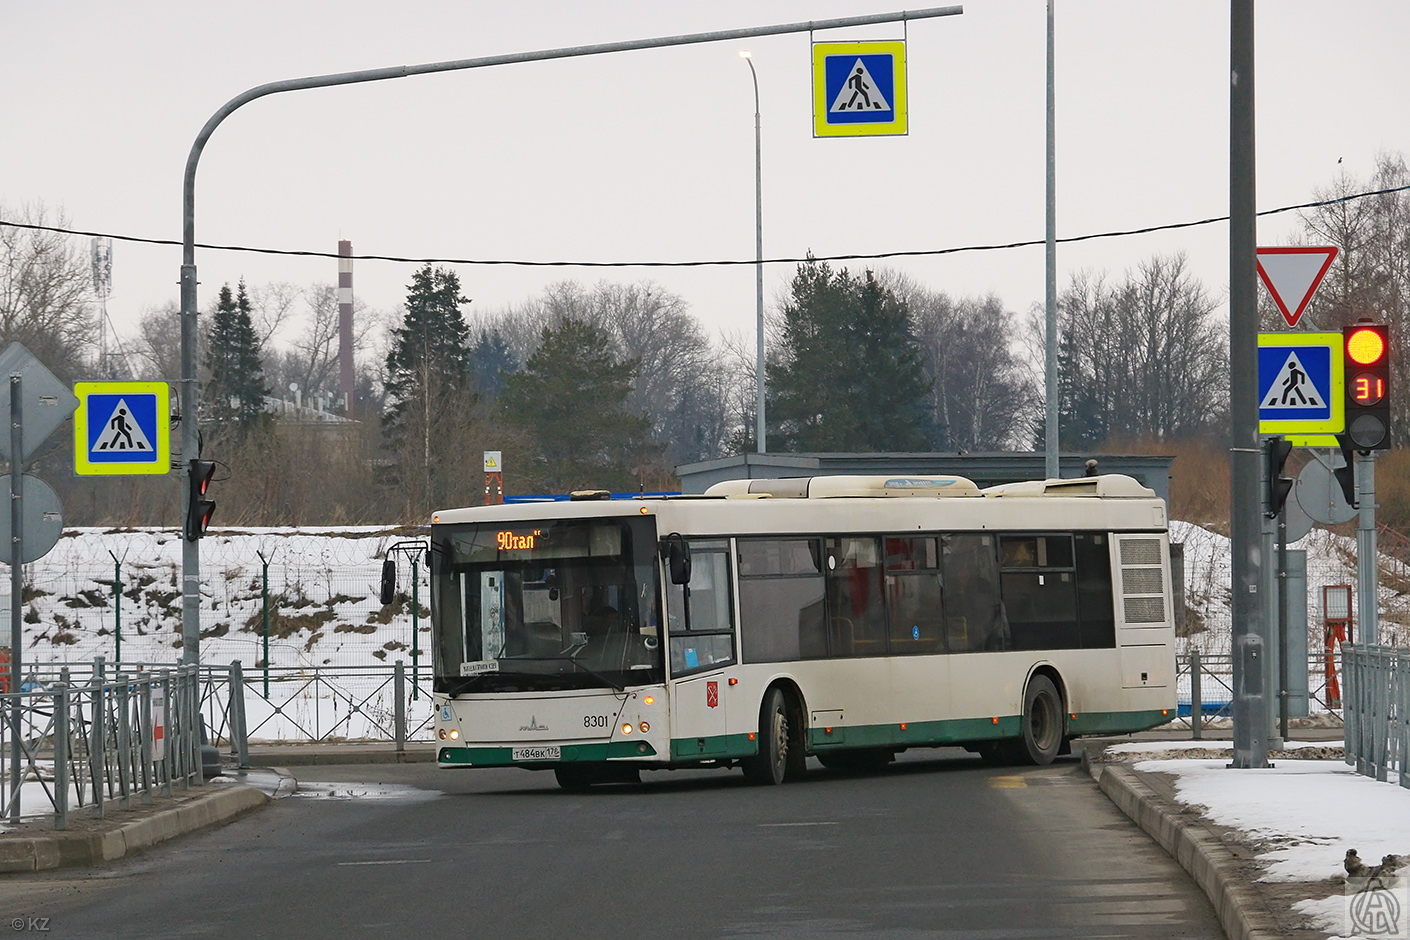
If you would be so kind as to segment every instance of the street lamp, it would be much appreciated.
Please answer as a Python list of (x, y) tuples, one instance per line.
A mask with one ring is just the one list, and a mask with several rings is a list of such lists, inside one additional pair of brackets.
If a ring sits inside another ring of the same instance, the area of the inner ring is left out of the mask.
[(760, 455), (766, 453), (765, 420), (765, 369), (764, 336), (763, 279), (761, 152), (760, 113), (757, 74), (752, 62), (752, 53), (748, 50), (741, 50), (739, 54), (749, 66), (754, 87), (755, 108), (756, 220), (756, 375), (757, 397), (757, 450)]

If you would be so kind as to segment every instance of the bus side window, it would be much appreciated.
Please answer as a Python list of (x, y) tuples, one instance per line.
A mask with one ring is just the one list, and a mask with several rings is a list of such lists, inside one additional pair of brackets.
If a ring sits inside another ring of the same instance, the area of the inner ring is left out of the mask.
[(669, 648), (672, 675), (677, 677), (693, 672), (732, 664), (735, 660), (728, 550), (724, 542), (698, 542), (691, 545), (692, 564), (691, 577), (688, 585), (667, 584), (667, 609), (670, 635)]
[(946, 648), (946, 626), (943, 615), (943, 601), (936, 537), (888, 537), (884, 540), (886, 575), (886, 597), (890, 623), (889, 650), (891, 654), (923, 654), (944, 652)]
[(822, 553), (819, 539), (794, 538), (737, 540), (740, 578), (739, 586), (742, 648), (741, 656), (749, 662), (785, 662), (800, 659), (814, 659), (827, 657), (827, 642), (824, 580), (819, 565)]
[(1001, 577), (1000, 584), (1009, 626), (1010, 648), (1023, 650), (1080, 648), (1077, 608), (1077, 596), (1072, 536), (1067, 533), (1000, 535)]
[(1007, 625), (999, 590), (999, 568), (994, 537), (986, 534), (959, 534), (943, 536), (942, 575), (946, 590), (945, 617), (950, 652), (999, 651), (1007, 648)]
[(1087, 649), (1115, 647), (1115, 621), (1109, 538), (1103, 533), (1078, 533), (1075, 537), (1076, 552), (1077, 600), (1081, 647)]

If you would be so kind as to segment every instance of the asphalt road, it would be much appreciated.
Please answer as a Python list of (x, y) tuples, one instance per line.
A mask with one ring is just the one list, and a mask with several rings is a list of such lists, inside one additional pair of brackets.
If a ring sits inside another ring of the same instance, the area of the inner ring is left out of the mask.
[(923, 938), (1066, 937), (1221, 938), (1214, 912), (1182, 870), (1110, 804), (1073, 760), (1040, 769), (993, 769), (956, 750), (908, 754), (884, 773), (849, 777), (815, 768), (804, 782), (772, 788), (747, 787), (738, 771), (648, 772), (642, 785), (602, 787), (582, 795), (560, 791), (551, 775), (517, 770), (441, 771), (428, 764), (300, 767), (300, 792), (220, 830), (199, 834), (103, 869), (0, 878), (0, 930), (59, 938), (502, 938), (778, 940), (919, 940)]

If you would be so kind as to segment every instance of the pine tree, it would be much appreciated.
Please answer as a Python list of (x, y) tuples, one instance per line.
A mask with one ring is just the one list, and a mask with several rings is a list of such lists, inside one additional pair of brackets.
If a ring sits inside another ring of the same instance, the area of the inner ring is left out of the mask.
[(476, 391), (486, 399), (495, 400), (502, 391), (506, 377), (516, 371), (518, 364), (506, 338), (498, 329), (482, 329), (476, 342), (470, 352), (470, 366)]
[(465, 416), (476, 402), (470, 367), (469, 331), (459, 308), (470, 301), (462, 295), (458, 276), (452, 271), (427, 264), (414, 274), (408, 292), (402, 325), (393, 331), (392, 347), (387, 356), (385, 388), (387, 406), (383, 421), (396, 466), (391, 472), (392, 482), (403, 488), (411, 514), (428, 511), (433, 500), (433, 467), (448, 460), (459, 461), (464, 455), (440, 454), (449, 444), (446, 423), (454, 416)]
[(607, 331), (583, 320), (566, 316), (555, 325), (543, 328), (541, 343), (522, 370), (508, 377), (500, 400), (506, 420), (520, 427), (528, 435), (540, 464), (526, 474), (539, 489), (558, 492), (586, 488), (629, 489), (638, 483), (638, 469), (655, 459), (657, 451), (646, 443), (651, 423), (625, 409), (637, 366), (636, 360), (620, 358)]
[(852, 277), (845, 269), (835, 274), (827, 263), (810, 261), (799, 266), (785, 307), (781, 342), (767, 368), (769, 401), (767, 417), (781, 448), (794, 451), (916, 451), (930, 448), (925, 398), (928, 392), (919, 345), (912, 330), (908, 308), (868, 272), (864, 281)]
[(250, 303), (245, 284), (241, 279), (234, 297), (228, 284), (222, 286), (208, 341), (205, 363), (210, 375), (202, 395), (207, 419), (237, 438), (244, 438), (263, 420), (265, 400), (269, 390), (265, 383), (261, 345), (253, 327)]

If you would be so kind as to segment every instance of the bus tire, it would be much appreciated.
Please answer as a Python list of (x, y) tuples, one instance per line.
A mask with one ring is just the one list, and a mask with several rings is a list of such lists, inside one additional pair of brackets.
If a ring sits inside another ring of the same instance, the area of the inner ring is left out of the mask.
[(1025, 691), (1021, 742), (1015, 742), (1017, 755), (1025, 762), (1041, 766), (1051, 764), (1061, 749), (1065, 735), (1064, 706), (1061, 695), (1052, 680), (1046, 675), (1038, 674), (1031, 679)]
[(885, 748), (859, 748), (817, 755), (819, 761), (825, 768), (844, 774), (870, 774), (884, 771), (894, 758), (894, 752)]
[(758, 754), (743, 759), (742, 765), (746, 779), (755, 785), (778, 785), (790, 778), (790, 765), (796, 768), (798, 761), (791, 760), (792, 738), (785, 697), (777, 687), (770, 689), (765, 696), (761, 710), (758, 737)]

